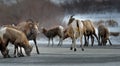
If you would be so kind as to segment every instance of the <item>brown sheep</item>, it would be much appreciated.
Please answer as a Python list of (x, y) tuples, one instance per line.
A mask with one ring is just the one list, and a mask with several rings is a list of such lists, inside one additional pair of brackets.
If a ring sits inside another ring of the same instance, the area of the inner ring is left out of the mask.
[[(12, 28), (23, 31), (27, 37), (28, 40), (33, 40), (35, 44), (37, 53), (39, 54), (39, 51), (37, 45), (36, 39), (37, 35), (39, 32), (38, 28), (39, 24), (39, 23), (34, 22), (30, 19), (29, 19), (24, 22), (19, 23), (17, 26), (16, 26), (12, 24), (13, 25), (3, 25), (3, 26)], [(23, 54), (22, 51), (20, 52)], [(23, 56), (24, 56), (24, 55), (20, 55)], [(20, 49), (21, 49), (21, 48), (20, 47)]]
[(38, 33), (40, 33), (38, 29), (39, 25), (39, 23), (37, 22), (33, 22), (33, 20), (29, 19), (24, 22), (20, 22), (19, 25), (18, 23), (16, 27), (20, 30), (24, 32), (27, 37), (28, 40), (33, 40), (35, 44), (36, 48), (37, 54), (40, 54), (40, 52), (39, 52), (36, 40)]
[(84, 51), (83, 45), (82, 44), (83, 30), (83, 24), (80, 20), (76, 20), (75, 17), (74, 19), (72, 15), (69, 20), (67, 29), (63, 32), (66, 32), (64, 34), (64, 38), (62, 39), (64, 39), (69, 36), (72, 40), (71, 49), (70, 47), (71, 51), (74, 47), (74, 51), (76, 51), (76, 40), (79, 36), (80, 37), (81, 47), (82, 51)]
[(107, 20), (106, 23), (107, 25), (113, 27), (118, 26), (118, 23), (114, 20)]
[(59, 41), (58, 47), (60, 44), (60, 47), (63, 43), (63, 32), (64, 28), (62, 26), (59, 26), (55, 27), (51, 29), (48, 30), (42, 27), (42, 32), (48, 39), (48, 47), (50, 43), (50, 38), (52, 41), (52, 47), (54, 45), (53, 40), (53, 39), (55, 36), (59, 36), (60, 40)]
[(119, 36), (120, 34), (120, 32), (110, 32), (110, 35), (113, 36)]
[(27, 38), (23, 32), (15, 29), (14, 28), (6, 27), (2, 27), (0, 31), (0, 35), (2, 36), (0, 36), (3, 40), (6, 48), (9, 42), (10, 42), (15, 45), (15, 47), (14, 51), (15, 51), (14, 55), (16, 56), (16, 49), (18, 49), (18, 46), (23, 47), (27, 56), (30, 56), (31, 50), (32, 52), (32, 48), (29, 44), (29, 40), (28, 42)]
[(109, 32), (109, 31), (104, 25), (100, 24), (98, 27), (98, 33), (99, 41), (101, 38), (101, 45), (106, 45), (107, 41), (108, 40), (111, 46), (112, 44), (109, 38), (110, 33)]
[[(85, 38), (85, 43), (84, 46), (88, 46), (89, 43), (89, 36), (91, 36), (91, 42), (92, 42), (91, 46), (93, 46), (94, 43), (94, 36), (95, 36), (98, 42), (98, 46), (100, 44), (100, 41), (98, 39), (96, 32), (95, 32), (95, 28), (93, 24), (90, 20), (84, 20), (84, 21), (82, 21), (83, 24), (84, 25), (84, 38)], [(88, 37), (88, 39), (86, 39), (86, 37)], [(95, 35), (93, 36), (93, 35)]]

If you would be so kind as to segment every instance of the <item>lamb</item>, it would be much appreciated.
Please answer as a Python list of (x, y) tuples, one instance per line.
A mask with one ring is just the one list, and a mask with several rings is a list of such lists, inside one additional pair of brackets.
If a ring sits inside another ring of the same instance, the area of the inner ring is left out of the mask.
[[(12, 42), (10, 43), (14, 44), (15, 48), (14, 51), (14, 53), (15, 51), (14, 56), (16, 56), (16, 49), (18, 50), (18, 46), (21, 47), (23, 47), (27, 56), (30, 56), (30, 54), (32, 50), (32, 46), (29, 45), (29, 41), (27, 39), (26, 35), (21, 31), (17, 30), (13, 28), (7, 27), (2, 27), (0, 30), (0, 38), (3, 39), (4, 43), (3, 43), (5, 47), (7, 47), (9, 42)], [(17, 52), (17, 54), (18, 53), (20, 52)]]
[(51, 29), (48, 30), (42, 27), (42, 32), (48, 39), (48, 47), (50, 44), (50, 38), (52, 41), (52, 47), (54, 45), (53, 40), (53, 39), (55, 36), (59, 36), (60, 40), (59, 41), (58, 46), (61, 46), (63, 43), (63, 34), (64, 28), (62, 26), (58, 26), (56, 27), (55, 27)]
[(107, 29), (104, 25), (100, 24), (98, 27), (98, 33), (99, 41), (101, 38), (101, 45), (105, 46), (107, 42), (108, 39), (109, 42), (111, 46), (112, 44), (109, 38), (110, 33), (109, 32), (108, 27)]
[[(94, 36), (95, 36), (98, 42), (98, 46), (100, 44), (100, 41), (98, 39), (96, 32), (95, 32), (95, 28), (93, 24), (90, 20), (84, 20), (84, 21), (82, 21), (83, 24), (84, 25), (84, 38), (85, 38), (85, 43), (84, 46), (88, 46), (89, 43), (89, 36), (91, 36), (91, 42), (92, 42), (91, 46), (93, 46), (94, 43)], [(86, 40), (86, 37), (88, 37), (88, 39)], [(95, 35), (93, 36), (93, 35)]]
[(75, 52), (77, 50), (76, 47), (76, 40), (79, 36), (80, 37), (81, 47), (82, 51), (84, 51), (83, 45), (82, 44), (83, 30), (83, 23), (81, 21), (74, 18), (73, 19), (73, 15), (72, 15), (69, 20), (67, 28), (64, 32), (66, 32), (64, 34), (64, 38), (62, 39), (64, 39), (69, 36), (72, 40), (72, 43), (70, 48), (72, 51), (73, 47)]

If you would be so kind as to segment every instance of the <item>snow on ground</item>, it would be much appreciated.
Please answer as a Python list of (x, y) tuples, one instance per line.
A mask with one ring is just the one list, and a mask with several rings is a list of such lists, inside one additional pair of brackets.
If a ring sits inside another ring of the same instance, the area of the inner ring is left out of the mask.
[[(119, 21), (120, 21), (120, 13), (114, 13), (114, 12), (113, 13), (99, 13), (99, 14), (97, 14), (95, 13), (95, 14), (78, 14), (73, 17), (77, 19), (80, 19), (80, 20), (86, 20), (86, 19), (89, 19), (95, 22), (99, 21), (99, 20), (109, 20), (112, 19), (118, 22), (119, 25), (118, 27), (109, 27), (110, 32), (120, 32), (120, 22)], [(120, 35), (116, 37), (115, 36), (110, 36), (110, 39), (113, 44), (120, 44)], [(47, 38), (45, 37), (44, 38), (41, 38), (38, 40), (37, 41), (39, 44), (47, 44), (48, 42)], [(63, 44), (71, 44), (71, 39), (69, 38), (63, 41)], [(67, 24), (69, 18), (71, 15), (67, 15), (64, 17), (63, 22), (65, 22)], [(57, 37), (54, 39), (54, 42), (55, 44), (58, 44), (58, 40), (60, 39)], [(96, 38), (95, 38), (95, 44), (98, 44)], [(80, 42), (79, 39), (77, 40), (77, 44), (81, 44), (79, 43)], [(97, 32), (97, 29), (96, 29), (96, 32)], [(91, 43), (90, 41), (89, 43)], [(84, 39), (83, 42), (84, 42)], [(44, 38), (45, 38), (45, 39)], [(91, 40), (90, 40), (91, 41)], [(31, 42), (31, 41), (30, 41)]]
[[(119, 17), (120, 19), (120, 13), (116, 13), (114, 12), (112, 13), (101, 13), (95, 14), (97, 13), (92, 14), (94, 13), (90, 14), (78, 14), (74, 16), (74, 18), (82, 20), (91, 19), (89, 20), (95, 21), (102, 20), (106, 20), (113, 19), (117, 21), (120, 21)], [(63, 20), (63, 22), (66, 22), (67, 23), (71, 15), (66, 15)], [(119, 24), (120, 26), (120, 23)]]
[[(112, 19), (118, 22), (118, 27), (108, 27), (109, 31), (112, 32), (120, 32), (120, 21), (119, 23), (120, 19), (120, 13), (113, 12), (111, 13), (101, 13), (95, 14), (97, 13), (92, 14), (94, 13), (90, 14), (78, 14), (73, 17), (80, 20), (84, 20), (88, 19), (94, 22), (96, 22), (100, 20), (104, 20), (104, 21)], [(111, 40), (113, 44), (120, 44), (120, 36), (114, 37), (115, 36), (110, 36), (110, 40)], [(68, 15), (64, 17), (63, 22), (67, 24), (69, 19), (71, 15)], [(98, 32), (96, 28), (96, 34)], [(96, 44), (96, 39), (95, 42)]]

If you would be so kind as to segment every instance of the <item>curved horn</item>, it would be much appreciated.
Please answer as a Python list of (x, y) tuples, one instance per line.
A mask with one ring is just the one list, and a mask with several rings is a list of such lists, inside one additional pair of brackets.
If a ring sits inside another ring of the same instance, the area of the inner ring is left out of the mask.
[(70, 18), (73, 18), (74, 14), (73, 16), (72, 14)]

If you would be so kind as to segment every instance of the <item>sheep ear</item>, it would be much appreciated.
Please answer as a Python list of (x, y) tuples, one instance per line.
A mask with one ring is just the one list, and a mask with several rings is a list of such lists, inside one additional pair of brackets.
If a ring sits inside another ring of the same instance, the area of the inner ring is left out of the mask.
[(73, 18), (74, 15), (71, 15), (70, 18)]

